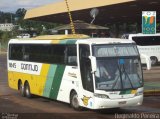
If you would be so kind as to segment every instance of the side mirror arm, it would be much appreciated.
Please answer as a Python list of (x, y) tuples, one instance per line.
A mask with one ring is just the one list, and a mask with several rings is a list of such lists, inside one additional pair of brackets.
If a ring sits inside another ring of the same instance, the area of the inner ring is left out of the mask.
[(97, 64), (96, 57), (92, 56), (89, 56), (89, 58), (91, 61), (91, 65), (92, 69), (91, 73), (95, 73), (97, 69)]

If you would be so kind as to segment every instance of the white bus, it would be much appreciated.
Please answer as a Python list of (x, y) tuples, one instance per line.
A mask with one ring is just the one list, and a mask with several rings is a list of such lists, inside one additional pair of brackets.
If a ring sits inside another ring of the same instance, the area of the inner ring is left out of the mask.
[[(143, 34), (139, 33), (141, 34), (128, 34), (123, 36), (122, 38), (127, 38), (127, 39), (135, 41), (138, 46), (138, 47), (140, 54), (142, 54), (148, 56), (150, 58), (151, 62), (152, 65), (156, 65), (160, 60), (160, 36), (159, 32), (158, 34)], [(141, 59), (142, 63), (146, 63), (146, 60), (143, 56)]]
[(137, 106), (142, 104), (143, 100), (143, 79), (139, 53), (136, 46), (135, 42), (127, 40), (108, 38), (92, 38), (84, 37), (80, 35), (63, 35), (61, 36), (44, 36), (26, 40), (22, 39), (13, 39), (9, 41), (8, 48), (8, 78), (9, 86), (14, 89), (18, 90), (22, 96), (31, 97), (33, 94), (68, 103), (75, 109), (78, 109), (82, 107), (93, 109), (115, 108), (120, 107)]

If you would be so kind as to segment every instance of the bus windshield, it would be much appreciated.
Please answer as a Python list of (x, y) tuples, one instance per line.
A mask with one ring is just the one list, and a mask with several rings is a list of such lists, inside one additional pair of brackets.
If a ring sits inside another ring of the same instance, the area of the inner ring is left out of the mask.
[(93, 48), (94, 56), (97, 57), (109, 57), (124, 56), (138, 56), (138, 52), (136, 44), (129, 44), (123, 45), (124, 44), (120, 45), (96, 45), (98, 46), (94, 45)]
[[(97, 90), (118, 90), (131, 89), (135, 89), (143, 86), (142, 74), (140, 60), (138, 56), (138, 52), (137, 52), (136, 48), (130, 46), (130, 50), (132, 50), (132, 52), (128, 51), (128, 55), (126, 57), (126, 53), (121, 53), (122, 56), (111, 56), (101, 57), (101, 55), (100, 54), (96, 56), (97, 62), (97, 70), (95, 73), (95, 85)], [(113, 49), (115, 48), (113, 47), (120, 47), (118, 46), (112, 45)], [(96, 50), (93, 51), (97, 51), (97, 46), (96, 48), (95, 46)], [(103, 54), (105, 54), (105, 51), (103, 51)], [(94, 52), (94, 55), (96, 55), (96, 52)], [(133, 56), (131, 55), (136, 55), (137, 53), (137, 56)], [(123, 49), (121, 44), (121, 46), (119, 46)], [(106, 50), (107, 48), (109, 46), (106, 46)], [(98, 46), (99, 48), (101, 47), (99, 46)], [(103, 46), (102, 46), (103, 48), (105, 47)], [(123, 47), (126, 48), (126, 46)], [(111, 46), (110, 47), (111, 49)], [(129, 48), (128, 49), (129, 51)]]

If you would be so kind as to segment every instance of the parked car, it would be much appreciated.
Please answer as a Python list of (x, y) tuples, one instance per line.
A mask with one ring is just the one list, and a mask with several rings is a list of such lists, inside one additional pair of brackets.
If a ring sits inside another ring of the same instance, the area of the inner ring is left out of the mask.
[(16, 37), (19, 38), (30, 38), (31, 37), (30, 34), (26, 33), (22, 33), (24, 34), (20, 34), (20, 35)]

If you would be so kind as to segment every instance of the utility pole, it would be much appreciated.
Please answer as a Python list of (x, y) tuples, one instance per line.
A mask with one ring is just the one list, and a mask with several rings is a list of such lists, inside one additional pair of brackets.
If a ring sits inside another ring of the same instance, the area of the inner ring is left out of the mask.
[(75, 35), (76, 34), (75, 29), (73, 22), (72, 16), (70, 11), (68, 2), (69, 1), (65, 0), (67, 8), (70, 21), (71, 31), (72, 29), (72, 34)]
[(11, 15), (11, 24), (12, 22), (12, 13)]

